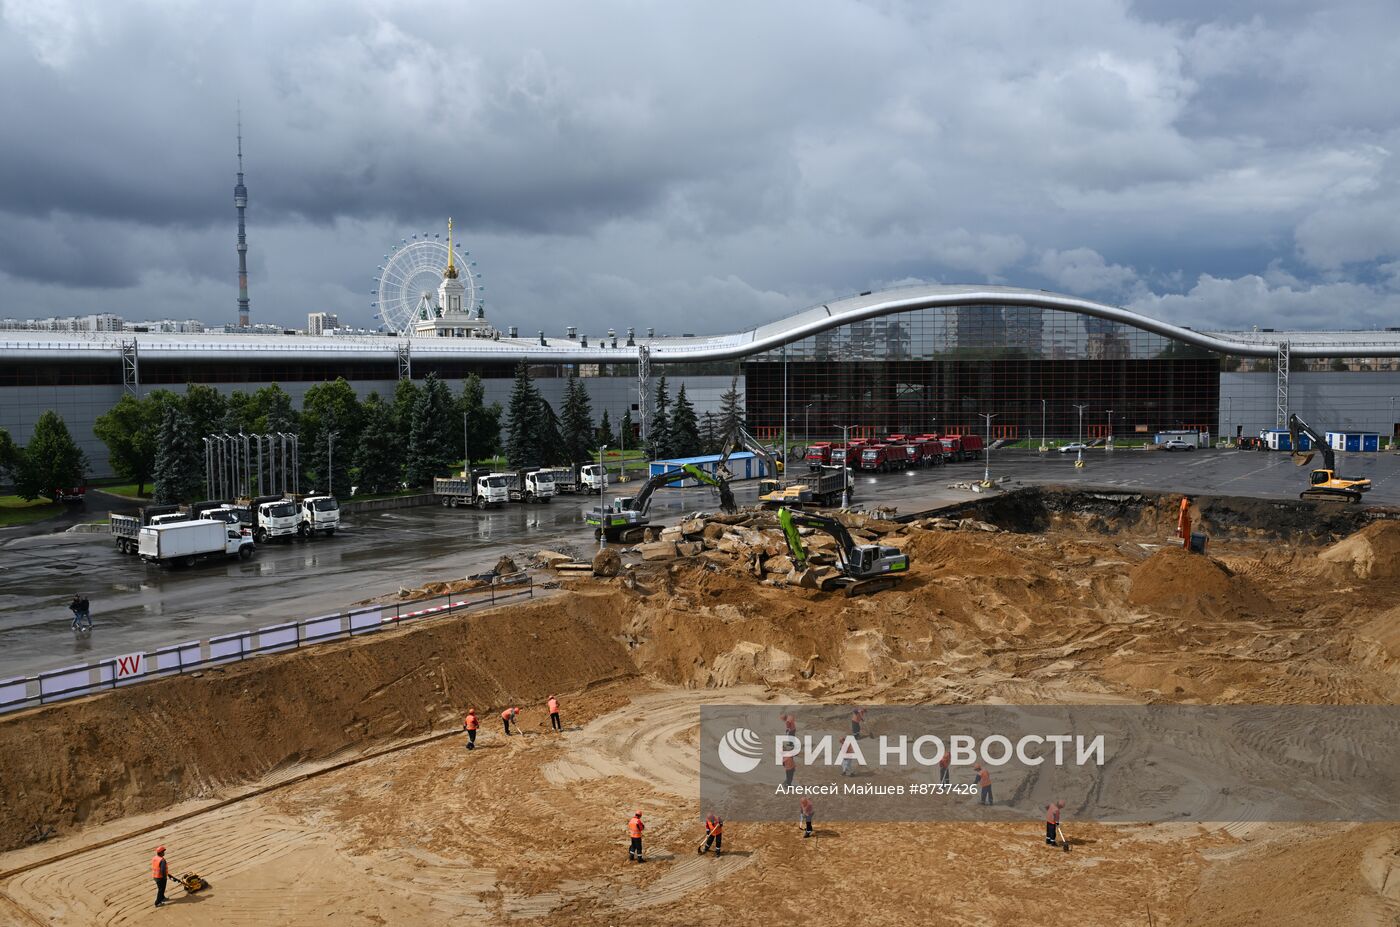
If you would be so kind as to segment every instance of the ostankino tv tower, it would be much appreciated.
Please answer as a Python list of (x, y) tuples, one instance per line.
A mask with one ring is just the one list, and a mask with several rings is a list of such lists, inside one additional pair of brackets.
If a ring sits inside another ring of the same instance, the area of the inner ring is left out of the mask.
[(244, 183), (241, 146), (241, 106), (238, 119), (237, 151), (238, 169), (234, 195), (238, 218), (238, 231), (237, 238), (239, 294), (238, 301), (238, 325), (245, 328), (250, 325), (247, 269), (246, 258), (248, 249), (245, 228), (245, 211), (247, 203), (247, 189)]

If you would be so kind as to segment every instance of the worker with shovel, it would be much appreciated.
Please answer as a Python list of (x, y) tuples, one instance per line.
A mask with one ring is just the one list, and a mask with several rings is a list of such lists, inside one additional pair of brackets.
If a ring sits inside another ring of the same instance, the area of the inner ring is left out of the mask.
[(548, 695), (547, 704), (551, 729), (557, 732), (562, 732), (562, 726), (560, 718), (559, 703), (555, 695)]
[(1045, 841), (1047, 845), (1056, 846), (1061, 818), (1061, 812), (1066, 802), (1061, 799), (1047, 805), (1046, 814), (1046, 828)]
[(517, 719), (520, 711), (519, 706), (508, 708), (502, 712), (503, 729), (506, 736), (511, 736), (511, 722)]
[(993, 798), (990, 773), (989, 769), (979, 764), (975, 764), (974, 769), (977, 773), (976, 781), (979, 787), (979, 804), (993, 805)]
[(711, 813), (704, 822), (706, 835), (704, 842), (698, 851), (702, 855), (707, 853), (713, 844), (716, 858), (721, 855), (722, 849), (723, 820), (719, 815)]
[(804, 795), (799, 801), (800, 823), (804, 830), (803, 835), (804, 839), (812, 837), (813, 831), (813, 822), (814, 806), (810, 798)]
[(164, 845), (155, 848), (155, 854), (151, 861), (151, 876), (156, 886), (155, 906), (161, 906), (166, 903), (165, 892), (169, 872), (167, 862), (164, 856), (166, 849)]

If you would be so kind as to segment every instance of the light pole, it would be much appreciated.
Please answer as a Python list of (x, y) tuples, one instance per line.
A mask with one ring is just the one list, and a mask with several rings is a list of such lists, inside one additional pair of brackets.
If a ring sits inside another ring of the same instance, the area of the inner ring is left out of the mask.
[(1079, 411), (1078, 440), (1079, 447), (1077, 452), (1076, 465), (1082, 467), (1083, 457), (1082, 458), (1083, 444), (1083, 412), (1087, 408), (1087, 404), (1076, 404), (1075, 407)]
[(810, 446), (810, 409), (816, 402), (809, 402), (804, 408), (804, 446)]
[(1107, 435), (1107, 449), (1111, 450), (1113, 446), (1113, 441), (1112, 418), (1113, 410), (1110, 409), (1106, 411), (1107, 417), (1107, 424), (1108, 428)]
[(1390, 396), (1390, 403), (1391, 410), (1390, 421), (1391, 432), (1389, 444), (1393, 450), (1395, 443), (1395, 427), (1396, 423), (1395, 418), (1395, 396)]
[(470, 470), (469, 437), (468, 414), (465, 410), (462, 414), (464, 437), (464, 456), (463, 475), (464, 479), (470, 479)]
[(845, 510), (849, 508), (850, 476), (850, 463), (849, 456), (850, 452), (849, 443), (849, 434), (850, 424), (842, 426), (843, 434), (843, 443), (847, 457), (843, 462), (843, 486), (842, 509)]
[(978, 414), (986, 420), (986, 437), (984, 443), (984, 484), (990, 484), (990, 456), (991, 450), (990, 427), (991, 419), (998, 417), (997, 413), (988, 414), (984, 413)]
[(338, 432), (329, 432), (327, 436), (328, 440), (327, 488), (327, 495), (333, 496), (333, 452), (335, 439), (338, 437)]
[[(598, 457), (600, 469), (599, 478), (599, 496), (600, 524), (606, 522), (606, 515), (602, 510), (606, 508), (606, 504), (604, 500), (604, 491), (606, 487), (606, 471), (604, 463), (604, 453), (609, 445), (603, 444), (599, 446)], [(607, 546), (604, 532), (600, 526), (598, 538), (600, 551)]]
[(788, 432), (788, 374), (787, 345), (783, 344), (783, 414), (782, 435), (783, 447), (780, 459), (783, 471), (786, 472)]
[(1040, 400), (1042, 407), (1042, 437), (1040, 449), (1044, 451), (1047, 447), (1046, 416), (1046, 400), (1042, 397)]

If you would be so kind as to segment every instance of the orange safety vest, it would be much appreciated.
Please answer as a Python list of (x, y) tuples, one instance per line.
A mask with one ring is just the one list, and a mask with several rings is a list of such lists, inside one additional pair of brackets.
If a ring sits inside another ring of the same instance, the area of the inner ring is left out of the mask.
[(707, 834), (714, 836), (718, 836), (722, 835), (723, 825), (722, 819), (712, 816), (705, 821)]
[(943, 769), (947, 769), (950, 764), (950, 757), (946, 751), (943, 756), (940, 760), (938, 765)]
[(988, 768), (983, 768), (978, 773), (978, 781), (980, 786), (985, 787), (990, 786), (990, 774)]
[(643, 823), (639, 817), (632, 817), (628, 823), (628, 833), (631, 838), (641, 838), (644, 828)]
[(467, 730), (477, 730), (479, 726), (479, 721), (477, 715), (474, 713), (469, 713), (466, 717), (464, 725)]
[(557, 700), (551, 697), (548, 701), (548, 709), (551, 714), (559, 712), (559, 704)]
[(784, 756), (782, 765), (785, 770), (795, 769), (795, 762), (792, 756)]
[(813, 809), (813, 805), (809, 798), (804, 797), (799, 801), (799, 806), (802, 814), (809, 816), (812, 814)]
[(1047, 806), (1046, 823), (1060, 824), (1060, 809), (1056, 804), (1052, 803)]
[(151, 864), (151, 878), (156, 879), (166, 877), (167, 873), (167, 865), (165, 859), (158, 855), (153, 857)]
[(512, 709), (508, 709), (503, 712), (501, 716), (503, 720), (507, 720), (513, 717)]

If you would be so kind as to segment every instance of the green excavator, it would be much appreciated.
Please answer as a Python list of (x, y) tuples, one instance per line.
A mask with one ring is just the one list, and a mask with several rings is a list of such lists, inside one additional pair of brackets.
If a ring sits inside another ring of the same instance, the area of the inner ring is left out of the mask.
[(907, 554), (896, 548), (877, 544), (857, 545), (845, 525), (833, 518), (813, 513), (782, 508), (779, 512), (779, 521), (785, 534), (796, 569), (806, 569), (809, 556), (798, 529), (802, 527), (823, 531), (835, 539), (839, 551), (838, 574), (824, 580), (820, 587), (824, 592), (843, 588), (847, 596), (870, 594), (894, 587), (909, 570), (910, 560)]
[(659, 528), (651, 527), (648, 515), (652, 496), (657, 488), (692, 478), (719, 491), (722, 510), (729, 513), (736, 511), (735, 500), (726, 482), (692, 464), (684, 464), (678, 469), (654, 475), (647, 480), (635, 496), (616, 497), (587, 512), (585, 516), (586, 524), (595, 528), (595, 538), (602, 538), (615, 543), (633, 543), (652, 539), (659, 534)]

